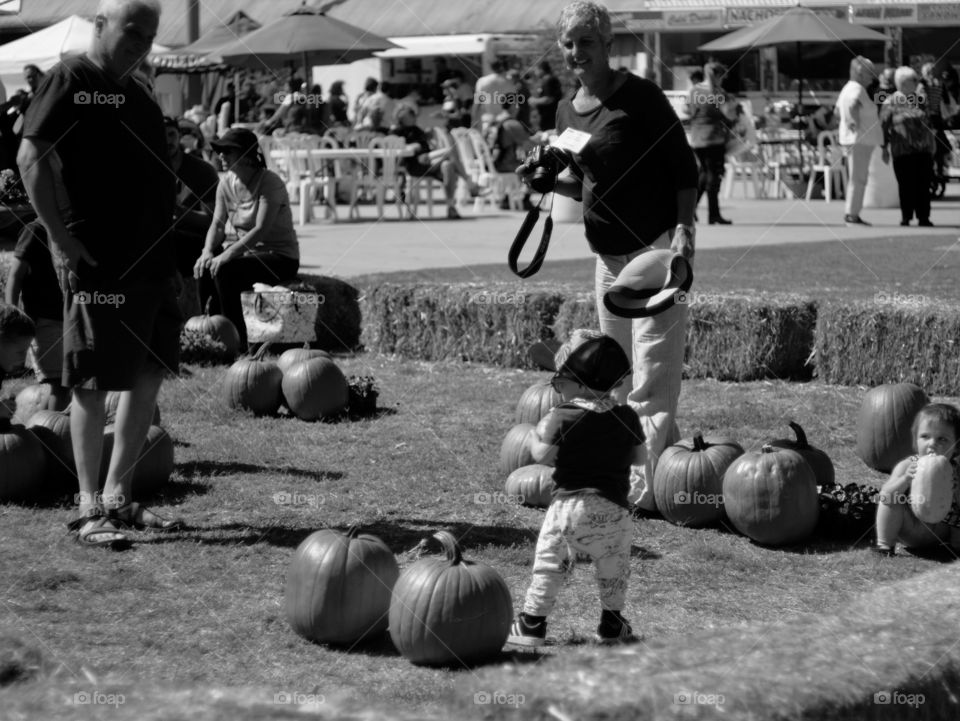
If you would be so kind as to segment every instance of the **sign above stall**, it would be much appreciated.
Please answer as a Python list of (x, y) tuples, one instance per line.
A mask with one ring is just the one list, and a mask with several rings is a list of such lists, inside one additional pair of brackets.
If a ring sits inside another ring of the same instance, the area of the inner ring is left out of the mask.
[[(728, 7), (725, 11), (725, 27), (736, 28), (755, 24), (786, 13), (792, 6), (746, 6), (744, 7)], [(809, 7), (815, 14), (846, 21), (849, 13), (849, 5), (832, 5), (830, 6), (821, 6)]]
[(899, 4), (901, 5), (852, 5), (850, 11), (850, 23), (861, 24), (876, 26), (893, 26), (917, 23), (918, 9), (917, 5)]
[(917, 24), (929, 26), (936, 25), (947, 25), (952, 26), (960, 24), (960, 3), (946, 3), (942, 4), (922, 3), (917, 5)]
[(706, 7), (685, 11), (658, 10), (642, 11), (628, 11), (610, 12), (617, 25), (614, 31), (623, 30), (630, 32), (640, 32), (657, 30), (670, 31), (709, 30), (722, 30), (724, 26), (724, 9), (720, 7)]

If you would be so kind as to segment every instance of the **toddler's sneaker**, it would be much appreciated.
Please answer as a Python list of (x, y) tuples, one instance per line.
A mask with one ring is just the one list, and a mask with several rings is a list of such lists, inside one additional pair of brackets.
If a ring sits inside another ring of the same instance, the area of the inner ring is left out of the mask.
[(599, 625), (598, 625), (596, 638), (598, 642), (605, 645), (634, 643), (639, 640), (634, 634), (631, 626), (618, 611), (609, 612), (605, 611)]
[(542, 618), (531, 622), (531, 617), (524, 613), (520, 613), (513, 622), (506, 643), (526, 647), (539, 647), (544, 645), (546, 641), (546, 621)]

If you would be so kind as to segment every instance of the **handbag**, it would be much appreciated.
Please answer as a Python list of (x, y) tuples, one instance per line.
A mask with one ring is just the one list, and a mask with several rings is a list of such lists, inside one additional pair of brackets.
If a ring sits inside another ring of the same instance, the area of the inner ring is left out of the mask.
[(314, 292), (295, 291), (281, 286), (267, 286), (255, 283), (254, 290), (240, 293), (244, 321), (249, 343), (275, 342), (284, 343), (301, 343), (312, 342), (317, 339), (315, 325), (321, 296)]

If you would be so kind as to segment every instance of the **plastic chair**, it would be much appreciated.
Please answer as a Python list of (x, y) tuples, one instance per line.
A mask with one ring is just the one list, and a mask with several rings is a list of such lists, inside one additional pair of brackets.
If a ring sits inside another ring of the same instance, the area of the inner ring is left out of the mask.
[(481, 169), (478, 182), (479, 186), (489, 188), (489, 192), (476, 198), (474, 202), (474, 212), (480, 212), (485, 204), (494, 210), (499, 210), (500, 199), (505, 195), (511, 208), (515, 210), (521, 210), (525, 192), (518, 176), (512, 172), (500, 172), (496, 170), (491, 149), (480, 132), (471, 129), (469, 136), (475, 153), (481, 164)]
[(816, 161), (812, 167), (806, 193), (806, 200), (811, 201), (814, 186), (818, 173), (823, 176), (824, 188), (824, 200), (829, 203), (832, 198), (832, 180), (835, 174), (838, 176), (841, 191), (845, 192), (847, 180), (847, 169), (844, 157), (840, 149), (836, 131), (823, 131), (818, 134)]
[(765, 198), (765, 169), (763, 159), (755, 149), (748, 149), (736, 155), (730, 155), (726, 157), (724, 178), (723, 197), (732, 198), (735, 185), (739, 182), (743, 190), (743, 196), (748, 198), (748, 191), (752, 186), (754, 198)]
[(394, 199), (398, 209), (398, 216), (403, 218), (403, 210), (401, 202), (402, 193), (399, 183), (399, 162), (406, 147), (404, 139), (397, 136), (380, 136), (372, 138), (368, 147), (371, 150), (381, 149), (381, 154), (370, 153), (369, 159), (362, 162), (363, 174), (354, 187), (349, 212), (351, 218), (359, 219), (359, 211), (358, 204), (361, 191), (365, 188), (372, 189), (377, 205), (379, 218), (383, 218), (387, 189), (394, 190)]

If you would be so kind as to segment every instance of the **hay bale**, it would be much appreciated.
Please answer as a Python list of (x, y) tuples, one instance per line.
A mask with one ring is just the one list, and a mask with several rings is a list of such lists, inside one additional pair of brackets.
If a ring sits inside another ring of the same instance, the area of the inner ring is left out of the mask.
[(317, 338), (311, 347), (331, 351), (353, 351), (359, 347), (361, 332), (361, 314), (358, 289), (344, 281), (333, 277), (301, 274), (298, 279), (319, 295), (319, 304), (315, 327)]
[(553, 336), (550, 327), (563, 300), (560, 294), (538, 290), (531, 291), (515, 284), (444, 284), (430, 285), (408, 284), (385, 284), (366, 292), (364, 299), (363, 314), (365, 318), (363, 344), (369, 350), (425, 360), (456, 360), (489, 363), (508, 367), (533, 368), (526, 352), (531, 342)]
[[(580, 650), (553, 656), (548, 663), (512, 665), (476, 671), (452, 694), (462, 707), (448, 714), (453, 718), (518, 719), (601, 719), (722, 718), (734, 721), (805, 719), (895, 720), (959, 718), (960, 702), (953, 691), (960, 681), (960, 646), (956, 642), (956, 629), (960, 621), (960, 608), (954, 600), (960, 591), (960, 567), (954, 564), (875, 589), (826, 614), (808, 614), (780, 623), (734, 627), (667, 639), (649, 639), (643, 644), (606, 651)], [(486, 695), (478, 708), (475, 695)]]
[(960, 395), (960, 308), (931, 301), (921, 296), (878, 295), (875, 302), (821, 303), (815, 337), (816, 374), (820, 380), (831, 384), (875, 386), (884, 383), (910, 382), (920, 386), (930, 395)]
[[(746, 381), (767, 378), (806, 380), (812, 376), (812, 368), (807, 362), (812, 350), (817, 311), (812, 301), (794, 296), (765, 297), (761, 299), (700, 291), (691, 291), (685, 298), (690, 307), (685, 358), (684, 375), (689, 378), (713, 378), (725, 381)], [(553, 327), (556, 337), (563, 340), (576, 328), (598, 328), (595, 300), (592, 294), (581, 293), (566, 300), (560, 309)]]

